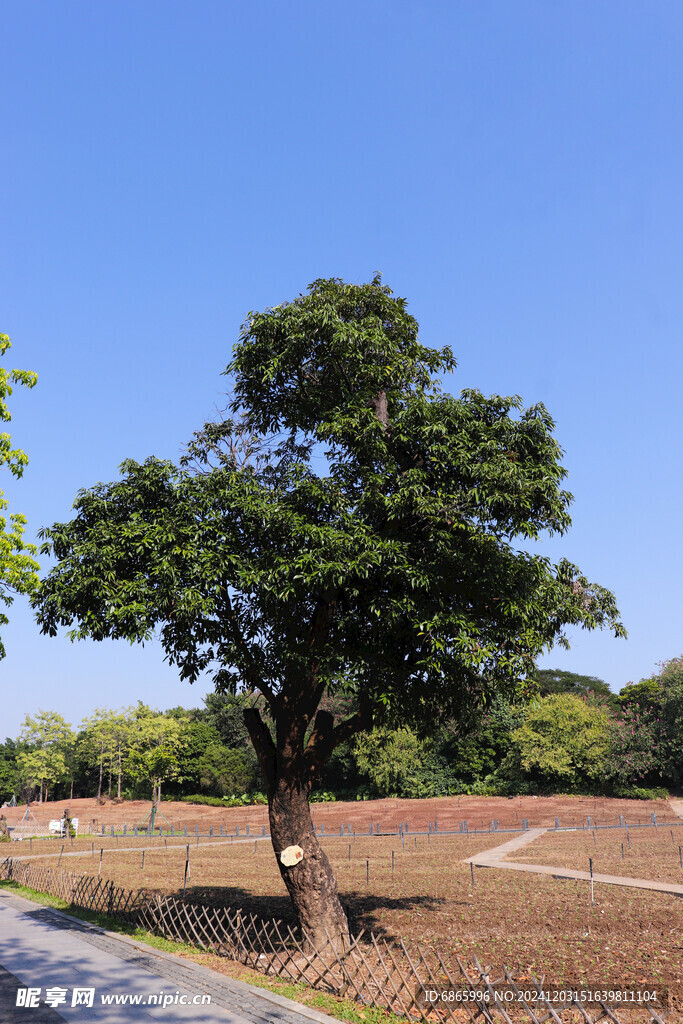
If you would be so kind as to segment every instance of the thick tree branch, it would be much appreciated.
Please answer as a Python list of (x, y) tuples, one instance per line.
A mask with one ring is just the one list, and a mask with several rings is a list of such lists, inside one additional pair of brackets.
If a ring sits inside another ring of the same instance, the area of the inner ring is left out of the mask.
[(248, 731), (258, 759), (260, 767), (269, 790), (274, 786), (276, 773), (276, 754), (275, 747), (272, 737), (257, 708), (249, 708), (243, 710), (243, 720)]
[(315, 777), (320, 772), (336, 747), (346, 741), (359, 732), (371, 727), (372, 719), (368, 702), (363, 701), (364, 705), (356, 714), (333, 727), (333, 715), (326, 711), (319, 711), (316, 716), (314, 728), (309, 738), (305, 752), (305, 757), (310, 774)]
[(327, 637), (337, 608), (337, 590), (330, 590), (319, 596), (309, 625), (307, 642), (311, 659), (308, 679), (310, 687), (303, 685), (302, 696), (302, 711), (308, 724), (320, 701), (325, 685), (325, 680), (319, 680), (319, 656), (320, 648)]
[(224, 581), (224, 596), (223, 600), (226, 611), (224, 621), (227, 625), (234, 644), (241, 651), (245, 664), (245, 679), (254, 689), (258, 689), (264, 696), (272, 710), (275, 710), (276, 697), (268, 683), (263, 678), (250, 647), (245, 640), (237, 622), (235, 613), (229, 595), (227, 582)]
[(375, 398), (371, 400), (371, 404), (377, 418), (385, 430), (388, 426), (388, 415), (387, 394), (385, 390), (381, 390)]

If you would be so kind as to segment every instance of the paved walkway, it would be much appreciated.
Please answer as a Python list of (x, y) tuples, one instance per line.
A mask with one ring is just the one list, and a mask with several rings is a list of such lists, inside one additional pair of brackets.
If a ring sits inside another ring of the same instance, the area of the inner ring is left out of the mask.
[[(0, 1024), (24, 1021), (28, 1024), (59, 1024), (64, 1021), (78, 1024), (137, 1024), (154, 1020), (168, 1024), (187, 1022), (210, 1024), (339, 1024), (328, 1016), (267, 991), (255, 988), (183, 959), (110, 932), (0, 889)], [(141, 1003), (132, 1006), (129, 1000), (107, 1005), (104, 1000), (135, 996)], [(29, 1005), (17, 1006), (17, 991), (21, 990), (20, 1000)], [(52, 1007), (44, 1001), (51, 996)], [(40, 1000), (34, 1009), (31, 1001)]]
[[(197, 842), (195, 838), (185, 837), (173, 837), (181, 841), (175, 841), (169, 846), (162, 846), (158, 840), (150, 845), (127, 846), (123, 845), (105, 846), (98, 845), (98, 839), (110, 840), (109, 836), (95, 838), (91, 843), (92, 854), (86, 847), (76, 850), (61, 851), (58, 842), (51, 851), (37, 853), (27, 852), (25, 846), (20, 853), (15, 855), (13, 846), (12, 859), (18, 862), (58, 857), (60, 861), (70, 857), (80, 857), (95, 856), (99, 854), (100, 849), (104, 849), (104, 854), (116, 854), (150, 852), (181, 852), (189, 846), (191, 852), (199, 848), (226, 845), (249, 845), (263, 841), (270, 841), (270, 836), (251, 836), (246, 838), (230, 839), (210, 839), (205, 842)], [(140, 835), (139, 839), (147, 838)], [(61, 845), (66, 846), (66, 842)]]
[(683, 799), (670, 798), (669, 803), (673, 810), (676, 815), (683, 818)]
[[(510, 861), (503, 859), (508, 855), (525, 846), (548, 830), (544, 828), (528, 829), (528, 831), (498, 846), (466, 859), (463, 863), (470, 863), (479, 867), (492, 867), (548, 875), (560, 879), (577, 879), (590, 881), (591, 877), (590, 872), (535, 864)], [(594, 873), (592, 877), (595, 882), (645, 889), (683, 896), (683, 886), (671, 883), (661, 883), (656, 881), (604, 874)]]

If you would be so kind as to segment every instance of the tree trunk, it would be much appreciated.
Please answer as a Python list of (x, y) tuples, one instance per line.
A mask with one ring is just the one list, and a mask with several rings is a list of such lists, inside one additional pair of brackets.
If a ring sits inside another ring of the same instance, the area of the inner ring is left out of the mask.
[[(330, 864), (315, 835), (309, 805), (309, 786), (296, 779), (294, 773), (282, 772), (269, 789), (269, 817), (272, 841), (280, 872), (287, 888), (300, 924), (311, 947), (322, 950), (330, 939), (339, 952), (349, 941), (348, 919), (339, 899), (337, 883)], [(280, 859), (281, 852), (292, 846), (300, 846), (304, 857), (292, 866), (285, 866)]]
[[(349, 945), (349, 927), (347, 915), (340, 901), (336, 880), (330, 864), (316, 837), (310, 812), (309, 795), (314, 780), (336, 746), (370, 723), (365, 710), (335, 726), (332, 713), (318, 710), (310, 736), (307, 731), (322, 691), (312, 677), (307, 688), (296, 679), (290, 690), (299, 691), (299, 701), (283, 695), (269, 697), (275, 720), (275, 740), (256, 707), (243, 709), (244, 720), (257, 756), (262, 774), (267, 784), (271, 838), (279, 869), (300, 924), (311, 947), (322, 951), (330, 941), (339, 953)], [(302, 857), (289, 865), (282, 863), (281, 854), (291, 847), (301, 847)], [(322, 619), (331, 614), (332, 599), (320, 602), (315, 615), (322, 609)]]
[(119, 741), (118, 748), (118, 768), (117, 791), (117, 796), (120, 801), (121, 798), (121, 787), (122, 765), (122, 756), (121, 745)]
[(100, 753), (99, 768), (99, 777), (97, 799), (100, 800), (102, 791), (103, 767), (103, 754), (102, 749)]

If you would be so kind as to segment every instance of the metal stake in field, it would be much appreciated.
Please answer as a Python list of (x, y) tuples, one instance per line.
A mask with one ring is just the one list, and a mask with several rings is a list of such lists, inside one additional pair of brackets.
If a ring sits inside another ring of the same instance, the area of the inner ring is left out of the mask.
[(101, 877), (102, 862), (103, 854), (103, 848), (101, 848), (98, 872), (98, 878)]
[(369, 885), (369, 859), (367, 859), (366, 862), (366, 884)]
[(142, 858), (141, 869), (144, 870), (145, 856), (145, 850), (143, 847), (142, 854)]
[(64, 845), (63, 843), (61, 849), (60, 854), (58, 859), (58, 863), (57, 867), (59, 868), (60, 863), (61, 861), (62, 855), (64, 851)]
[(395, 853), (393, 849), (392, 850), (392, 874), (394, 873), (395, 861)]
[(184, 895), (186, 891), (186, 886), (188, 878), (189, 866), (189, 848), (190, 850), (189, 843), (186, 848), (186, 859), (184, 872), (183, 893)]
[(590, 869), (591, 891), (591, 905), (594, 906), (594, 893), (593, 870), (593, 862), (592, 858), (589, 858)]
[(473, 862), (470, 862), (471, 871), (471, 875), (472, 887), (473, 889), (475, 887), (474, 874), (474, 867)]

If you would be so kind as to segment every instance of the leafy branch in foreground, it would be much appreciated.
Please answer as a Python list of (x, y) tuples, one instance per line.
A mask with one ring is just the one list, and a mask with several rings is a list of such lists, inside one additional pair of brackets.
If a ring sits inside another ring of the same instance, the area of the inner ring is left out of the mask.
[[(15, 594), (32, 594), (39, 581), (38, 572), (39, 566), (33, 557), (37, 548), (24, 540), (26, 517), (14, 512), (8, 518), (2, 514), (10, 505), (0, 488), (0, 601), (6, 606), (12, 605)], [(0, 421), (8, 422), (12, 419), (7, 403), (7, 398), (12, 395), (14, 384), (31, 388), (37, 383), (36, 373), (17, 369), (8, 370), (0, 365)], [(21, 478), (29, 457), (20, 448), (12, 448), (11, 435), (7, 431), (0, 433), (0, 469), (7, 469), (16, 478)], [(9, 336), (0, 333), (0, 355), (4, 355), (11, 346)], [(6, 625), (9, 620), (6, 614), (0, 612), (0, 625)], [(5, 657), (5, 648), (0, 640), (0, 658)]]

